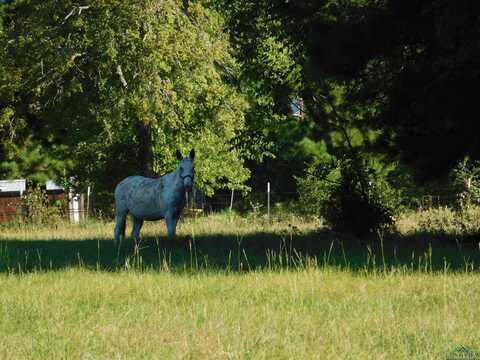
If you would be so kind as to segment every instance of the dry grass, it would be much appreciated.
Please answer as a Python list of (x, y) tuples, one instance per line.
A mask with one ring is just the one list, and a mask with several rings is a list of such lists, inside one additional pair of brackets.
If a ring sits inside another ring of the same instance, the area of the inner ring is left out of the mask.
[(167, 359), (187, 358), (198, 359), (252, 358), (259, 359), (439, 359), (459, 345), (480, 349), (480, 287), (477, 274), (446, 275), (393, 273), (373, 276), (358, 276), (349, 272), (314, 268), (291, 272), (254, 272), (246, 274), (198, 273), (193, 275), (147, 272), (98, 273), (80, 269), (2, 277), (2, 291), (0, 295), (0, 359), (29, 358), (51, 359), (55, 358), (130, 359), (150, 358)]
[[(53, 227), (5, 227), (0, 230), (0, 359), (151, 359), (250, 359), (439, 359), (461, 345), (480, 351), (480, 285), (477, 265), (452, 267), (448, 261), (455, 249), (423, 254), (415, 253), (404, 262), (396, 255), (376, 256), (371, 248), (349, 246), (334, 234), (317, 230), (321, 224), (290, 216), (274, 222), (252, 217), (241, 218), (225, 214), (207, 218), (187, 219), (178, 227), (179, 243), (175, 248), (156, 248), (152, 244), (166, 234), (163, 223), (148, 223), (143, 233), (150, 245), (135, 254), (130, 247), (116, 263), (112, 245), (113, 223), (94, 222), (78, 226), (63, 224)], [(475, 255), (461, 249), (462, 261)], [(263, 242), (274, 247), (262, 247)]]
[(398, 230), (403, 234), (407, 234), (417, 232), (462, 236), (479, 233), (480, 231), (480, 207), (471, 207), (460, 212), (447, 207), (442, 207), (419, 211), (412, 211), (402, 214), (399, 218), (396, 223)]
[[(287, 231), (302, 232), (314, 231), (322, 226), (320, 220), (305, 220), (292, 214), (281, 218), (273, 218), (269, 222), (265, 216), (251, 216), (243, 217), (226, 212), (221, 214), (186, 218), (180, 221), (177, 228), (178, 237), (191, 236), (230, 235), (234, 234), (239, 236), (264, 232), (276, 234), (283, 233)], [(53, 225), (37, 226), (13, 225), (0, 227), (0, 241), (14, 238), (18, 241), (22, 239), (26, 241), (47, 239), (52, 240), (77, 240), (94, 239), (113, 240), (114, 222), (92, 220), (79, 225), (73, 225), (67, 222), (60, 222)], [(145, 222), (140, 234), (144, 237), (166, 237), (166, 226), (164, 221), (156, 221), (154, 222)], [(127, 225), (127, 237), (131, 228), (131, 222), (128, 218)]]

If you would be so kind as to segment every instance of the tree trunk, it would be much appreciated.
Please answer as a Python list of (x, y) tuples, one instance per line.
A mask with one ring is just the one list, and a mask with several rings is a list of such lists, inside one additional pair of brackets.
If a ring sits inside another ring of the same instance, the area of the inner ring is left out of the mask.
[(143, 176), (151, 177), (155, 176), (153, 168), (154, 168), (154, 157), (153, 150), (152, 131), (152, 127), (150, 123), (146, 123), (140, 120), (137, 124), (137, 132), (139, 144), (138, 145), (138, 154), (139, 168)]
[(188, 16), (189, 14), (189, 0), (183, 0), (182, 3), (183, 3), (182, 10), (185, 14), (186, 15)]

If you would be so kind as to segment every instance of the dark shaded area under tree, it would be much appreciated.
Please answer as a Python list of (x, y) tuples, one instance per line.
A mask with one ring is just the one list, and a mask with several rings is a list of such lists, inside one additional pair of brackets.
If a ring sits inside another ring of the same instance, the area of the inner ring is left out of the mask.
[(377, 271), (396, 269), (415, 272), (419, 271), (470, 270), (480, 265), (480, 254), (476, 245), (478, 241), (478, 237), (467, 237), (463, 238), (420, 232), (405, 236), (387, 236), (383, 244), (354, 241), (341, 241), (344, 236), (330, 231), (323, 230), (318, 232), (277, 234), (266, 232), (249, 234), (239, 239), (235, 236), (209, 234), (208, 236), (180, 237), (174, 242), (168, 241), (162, 237), (147, 237), (142, 240), (138, 250), (135, 249), (133, 241), (129, 238), (118, 255), (114, 248), (113, 242), (102, 238), (85, 240), (34, 240), (30, 241), (10, 239), (0, 241), (0, 272), (54, 271), (72, 266), (84, 266), (92, 270), (115, 271), (131, 268), (142, 270), (170, 270), (176, 272), (206, 270), (220, 270), (238, 272), (265, 269), (293, 269), (315, 264), (311, 262), (314, 257), (318, 266), (335, 266), (339, 268), (356, 272)]

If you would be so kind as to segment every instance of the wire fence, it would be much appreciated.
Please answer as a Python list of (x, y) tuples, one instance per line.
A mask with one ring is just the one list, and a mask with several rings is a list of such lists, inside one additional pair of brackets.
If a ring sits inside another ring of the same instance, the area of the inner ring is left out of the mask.
[[(197, 215), (201, 213), (205, 214), (223, 211), (228, 209), (242, 211), (246, 211), (251, 210), (256, 211), (267, 212), (273, 204), (297, 198), (299, 196), (294, 192), (280, 192), (272, 191), (268, 194), (267, 192), (251, 192), (247, 194), (237, 190), (230, 190), (220, 191), (211, 196), (206, 196), (200, 189), (195, 189), (186, 196), (186, 215), (193, 214)], [(73, 222), (78, 222), (90, 218), (109, 218), (113, 216), (114, 212), (114, 203), (97, 201), (94, 194), (88, 198), (83, 194), (75, 194), (75, 196), (68, 196), (63, 193), (60, 199), (56, 193), (57, 196), (48, 198), (50, 206), (57, 206), (59, 209), (56, 214)], [(0, 222), (23, 221), (27, 220), (30, 216), (29, 209), (24, 203), (20, 194), (5, 194), (0, 193)], [(47, 211), (40, 206), (38, 210)]]
[[(186, 215), (192, 215), (205, 214), (223, 211), (228, 209), (240, 211), (254, 211), (268, 214), (275, 209), (275, 204), (282, 203), (293, 200), (298, 200), (299, 195), (295, 192), (267, 191), (260, 192), (256, 191), (247, 194), (234, 190), (226, 190), (218, 192), (212, 196), (207, 196), (197, 188), (186, 196)], [(62, 198), (63, 204), (59, 212), (60, 216), (73, 222), (79, 222), (88, 218), (111, 217), (114, 213), (114, 207), (112, 203), (109, 212), (105, 212), (102, 208), (97, 207), (94, 196), (88, 200), (85, 195), (78, 194), (74, 197), (78, 203), (73, 207), (72, 199)], [(29, 212), (22, 203), (21, 195), (5, 194), (0, 194), (0, 223), (29, 219)], [(462, 205), (462, 201), (468, 201), (459, 195), (445, 194), (440, 195), (430, 194), (422, 197), (419, 205), (420, 209), (428, 209), (449, 206), (456, 204)], [(50, 200), (59, 200), (54, 197)]]
[[(29, 213), (23, 209), (20, 208), (15, 210), (6, 210), (0, 209), (0, 223), (16, 221), (28, 221), (31, 217)], [(91, 209), (90, 211), (85, 209), (83, 210), (71, 210), (61, 211), (58, 215), (62, 218), (69, 219), (73, 222), (77, 222), (85, 219), (90, 216), (95, 216)], [(78, 219), (78, 221), (75, 220)]]
[(254, 191), (247, 194), (235, 190), (223, 191), (215, 194), (214, 196), (208, 197), (197, 190), (197, 192), (193, 191), (189, 196), (186, 203), (186, 207), (189, 209), (200, 209), (205, 212), (216, 212), (230, 209), (235, 210), (262, 209), (266, 209), (276, 203), (298, 199), (298, 192), (280, 192), (276, 191), (266, 192), (262, 192)]

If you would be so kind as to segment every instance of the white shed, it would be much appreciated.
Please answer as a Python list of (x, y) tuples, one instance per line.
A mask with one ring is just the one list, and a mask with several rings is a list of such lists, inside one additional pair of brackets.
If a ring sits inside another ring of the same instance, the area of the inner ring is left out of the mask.
[(26, 180), (24, 179), (16, 179), (14, 180), (0, 180), (0, 192), (19, 192), (21, 196), (26, 189)]

